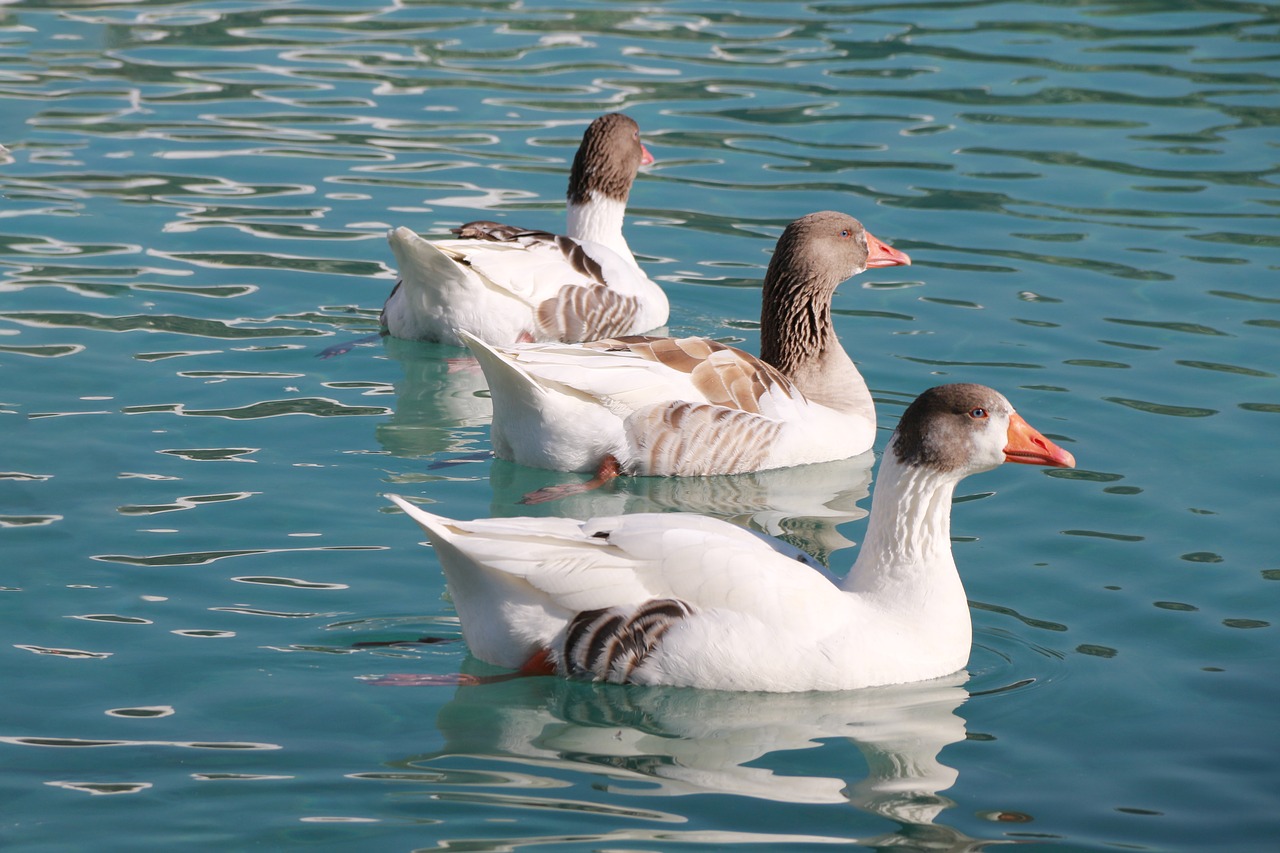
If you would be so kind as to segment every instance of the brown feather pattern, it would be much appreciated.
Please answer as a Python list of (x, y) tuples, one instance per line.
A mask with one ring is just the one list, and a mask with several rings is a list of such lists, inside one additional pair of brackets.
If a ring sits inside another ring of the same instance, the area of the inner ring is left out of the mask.
[(517, 242), (521, 237), (542, 235), (553, 236), (546, 232), (534, 231), (507, 224), (484, 220), (478, 220), (466, 223), (457, 228), (451, 229), (452, 233), (463, 239), (472, 239), (491, 242)]
[(759, 413), (759, 398), (774, 387), (790, 388), (793, 384), (787, 377), (770, 364), (748, 353), (707, 338), (672, 338), (637, 336), (628, 336), (588, 343), (584, 346), (610, 351), (626, 349), (649, 360), (690, 375), (694, 385), (713, 404), (750, 413)]
[(563, 235), (555, 235), (554, 240), (562, 254), (574, 270), (600, 284), (606, 284), (602, 268), (598, 262), (590, 256), (579, 242)]
[(534, 320), (539, 337), (567, 342), (597, 339), (627, 331), (635, 321), (635, 317), (639, 310), (639, 301), (634, 297), (620, 294), (604, 285), (588, 287), (566, 285), (559, 290), (556, 296), (540, 303), (534, 313)]
[(534, 311), (534, 321), (538, 339), (574, 342), (606, 338), (624, 333), (631, 328), (640, 309), (639, 298), (620, 294), (608, 287), (602, 267), (575, 239), (545, 231), (522, 229), (489, 221), (474, 221), (452, 230), (461, 238), (492, 242), (514, 242), (524, 246), (543, 244), (555, 246), (574, 271), (597, 284), (589, 286), (566, 284), (554, 296), (537, 305)]
[(635, 412), (628, 418), (627, 431), (636, 439), (638, 456), (647, 461), (649, 469), (675, 476), (699, 476), (741, 473), (761, 469), (783, 426), (782, 422), (738, 409), (687, 401), (649, 407)]
[(677, 622), (691, 615), (693, 611), (687, 604), (675, 599), (656, 599), (645, 602), (629, 614), (619, 609), (601, 609), (581, 612), (574, 616), (567, 629), (561, 653), (561, 665), (568, 675), (622, 683), (629, 681), (632, 674), (657, 647), (668, 630)]
[(574, 271), (600, 284), (607, 284), (600, 264), (588, 254), (582, 244), (570, 237), (541, 230), (531, 230), (489, 221), (473, 221), (451, 230), (461, 238), (487, 242), (514, 243), (527, 247), (543, 244), (555, 246)]

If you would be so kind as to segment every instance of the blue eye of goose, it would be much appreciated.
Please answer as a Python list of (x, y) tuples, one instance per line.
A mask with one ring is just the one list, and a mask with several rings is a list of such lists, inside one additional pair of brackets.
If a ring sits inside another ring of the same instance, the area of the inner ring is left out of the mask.
[(988, 417), (988, 411), (981, 407), (976, 407), (969, 411), (970, 418), (978, 419), (984, 419)]

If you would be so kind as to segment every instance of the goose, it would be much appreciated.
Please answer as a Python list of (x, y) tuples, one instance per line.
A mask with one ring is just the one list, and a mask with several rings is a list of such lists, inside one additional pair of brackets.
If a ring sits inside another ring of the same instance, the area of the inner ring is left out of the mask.
[(497, 348), (463, 332), (462, 336), (483, 369), (494, 407), (491, 438), (496, 456), (535, 468), (597, 473), (591, 481), (548, 487), (526, 496), (524, 502), (537, 503), (593, 488), (619, 474), (647, 476), (698, 476), (743, 473), (847, 458), (871, 449), (875, 435), (875, 410), (867, 385), (839, 341), (831, 320), (831, 299), (839, 283), (867, 269), (911, 264), (908, 256), (873, 237), (858, 220), (844, 213), (823, 210), (790, 223), (780, 237), (763, 281), (759, 357), (707, 338), (623, 337), (575, 345), (551, 344)]
[(502, 518), (460, 522), (425, 511), (399, 496), (387, 495), (427, 533), (442, 567), (470, 652), (484, 662), (526, 674), (551, 674), (611, 682), (770, 692), (853, 689), (938, 678), (963, 669), (970, 654), (972, 630), (966, 595), (950, 547), (950, 512), (954, 488), (964, 477), (1010, 462), (1071, 468), (1075, 458), (1028, 424), (1001, 393), (977, 384), (950, 384), (926, 390), (904, 412), (882, 456), (866, 533), (855, 565), (839, 584), (750, 532), (723, 521), (690, 514), (635, 514), (582, 521), (565, 518)]
[(628, 196), (639, 167), (653, 162), (653, 157), (641, 142), (637, 122), (622, 113), (610, 113), (597, 118), (586, 130), (572, 166), (567, 195), (567, 235), (560, 235), (485, 221), (470, 222), (455, 231), (460, 239), (429, 242), (404, 226), (389, 230), (388, 240), (401, 276), (385, 303), (381, 317), (382, 326), (392, 337), (462, 345), (461, 332), (492, 343), (509, 344), (521, 341), (580, 341), (649, 331), (665, 325), (670, 308), (664, 291), (641, 271), (623, 235), (622, 226)]

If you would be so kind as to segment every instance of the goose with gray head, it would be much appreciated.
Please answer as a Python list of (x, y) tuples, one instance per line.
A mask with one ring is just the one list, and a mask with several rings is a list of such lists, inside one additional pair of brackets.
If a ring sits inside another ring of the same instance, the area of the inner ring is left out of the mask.
[(400, 497), (388, 496), (425, 530), (441, 563), (470, 651), (479, 659), (508, 669), (609, 681), (755, 691), (840, 690), (932, 679), (960, 670), (968, 660), (972, 636), (967, 598), (950, 548), (950, 511), (955, 486), (965, 477), (1009, 462), (1074, 468), (1074, 457), (1027, 424), (1003, 395), (982, 385), (956, 384), (929, 389), (905, 411), (883, 455), (865, 538), (854, 566), (838, 585), (747, 531), (726, 522), (688, 514), (637, 514), (580, 521), (563, 518), (510, 518), (456, 521), (426, 512)]
[(528, 341), (582, 341), (649, 331), (666, 324), (669, 307), (665, 292), (642, 272), (623, 235), (622, 228), (629, 193), (640, 166), (654, 162), (634, 120), (617, 112), (596, 118), (585, 132), (572, 166), (567, 196), (567, 234), (561, 235), (486, 221), (470, 222), (455, 230), (460, 239), (428, 241), (402, 226), (387, 234), (401, 277), (383, 307), (382, 326), (393, 337), (462, 345), (462, 332), (495, 345)]
[(536, 503), (595, 486), (615, 475), (690, 476), (743, 473), (848, 458), (870, 449), (875, 437), (875, 409), (865, 381), (840, 343), (831, 321), (831, 300), (839, 283), (867, 269), (910, 264), (908, 256), (876, 239), (853, 216), (829, 211), (810, 214), (788, 225), (778, 241), (763, 283), (759, 357), (706, 338), (623, 337), (575, 345), (491, 346), (469, 335), (462, 335), (483, 368), (495, 408), (491, 436), (496, 456), (536, 468), (597, 473), (589, 483), (549, 487), (525, 498)]

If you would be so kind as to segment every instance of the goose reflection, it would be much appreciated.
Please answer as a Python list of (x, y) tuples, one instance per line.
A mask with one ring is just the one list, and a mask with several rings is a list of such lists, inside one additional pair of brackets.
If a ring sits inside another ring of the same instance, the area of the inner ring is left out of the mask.
[[(850, 803), (859, 809), (897, 821), (921, 849), (967, 850), (971, 839), (934, 821), (954, 802), (938, 794), (954, 785), (959, 773), (938, 758), (943, 747), (966, 739), (965, 723), (955, 710), (969, 697), (964, 687), (967, 672), (932, 681), (853, 691), (776, 694), (731, 692), (592, 683), (550, 678), (514, 678), (458, 688), (454, 698), (440, 710), (437, 725), (446, 742), (442, 750), (404, 760), (417, 769), (450, 757), (515, 762), (562, 774), (566, 767), (609, 780), (595, 788), (630, 796), (675, 796), (712, 793), (797, 804)], [(766, 767), (769, 754), (816, 749), (812, 775), (785, 774)], [(849, 772), (828, 776), (834, 764), (829, 751), (850, 742), (865, 760), (865, 775), (855, 779), (857, 761), (849, 763)]]
[(426, 457), (445, 452), (471, 452), (477, 449), (472, 443), (472, 431), (490, 423), (492, 410), (484, 377), (477, 362), (463, 348), (384, 337), (382, 343), (385, 353), (401, 365), (403, 378), (395, 384), (396, 401), (391, 419), (375, 428), (375, 437), (384, 450), (396, 457)]

